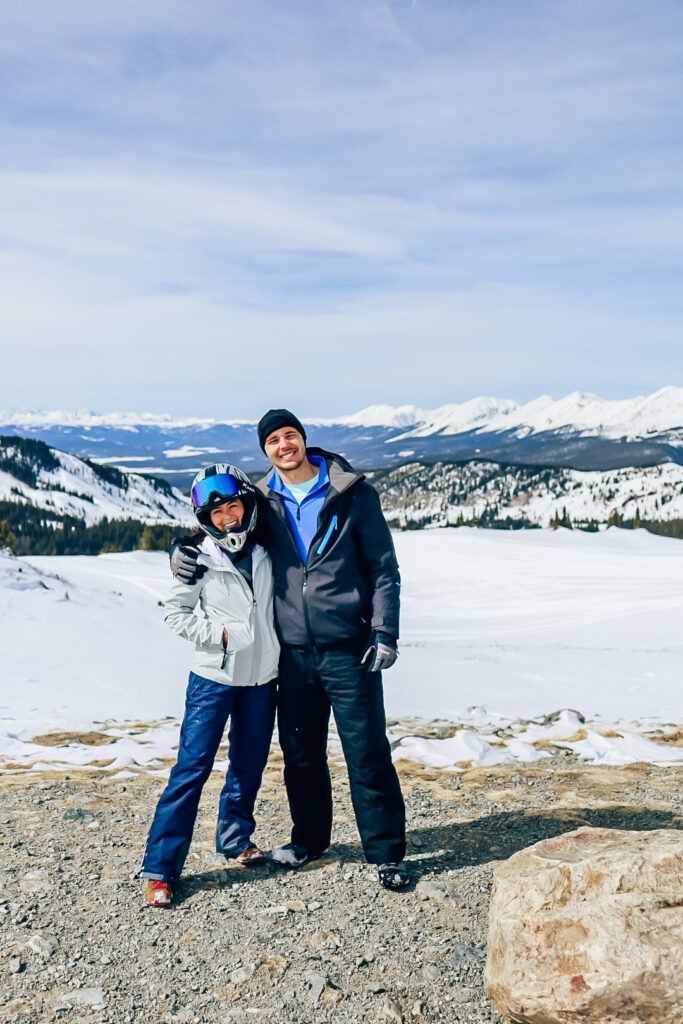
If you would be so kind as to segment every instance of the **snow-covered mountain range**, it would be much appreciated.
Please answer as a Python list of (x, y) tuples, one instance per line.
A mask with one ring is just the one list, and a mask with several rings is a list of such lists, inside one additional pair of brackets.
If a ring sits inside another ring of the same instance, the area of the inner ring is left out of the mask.
[[(360, 468), (380, 468), (414, 460), (427, 461), (480, 458), (527, 465), (558, 466), (586, 470), (655, 465), (670, 462), (683, 463), (683, 388), (668, 386), (648, 396), (625, 400), (605, 400), (591, 394), (575, 392), (558, 401), (545, 395), (525, 404), (486, 396), (428, 411), (412, 406), (372, 406), (351, 415), (325, 419), (302, 416), (311, 443), (342, 453)], [(233, 460), (251, 471), (268, 466), (258, 446), (253, 422), (138, 413), (101, 414), (60, 412), (0, 412), (0, 435), (17, 434), (42, 440), (50, 446), (139, 473), (161, 475), (185, 487), (199, 467), (213, 461)]]

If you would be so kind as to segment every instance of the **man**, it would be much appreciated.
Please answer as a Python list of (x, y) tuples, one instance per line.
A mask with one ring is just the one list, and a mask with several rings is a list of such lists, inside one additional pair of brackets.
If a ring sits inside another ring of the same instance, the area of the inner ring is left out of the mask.
[[(284, 408), (267, 411), (258, 424), (259, 444), (274, 468), (255, 485), (263, 496), (259, 537), (271, 555), (275, 584), (275, 620), (282, 647), (278, 688), (278, 731), (285, 764), (284, 776), (293, 824), (291, 842), (273, 851), (273, 860), (293, 869), (320, 857), (329, 846), (332, 822), (332, 792), (326, 751), (329, 716), (332, 709), (347, 765), (353, 806), (366, 860), (377, 865), (380, 884), (396, 891), (409, 883), (405, 862), (405, 809), (386, 734), (381, 671), (392, 666), (397, 656), (400, 580), (393, 543), (375, 489), (340, 456), (306, 445), (306, 432), (297, 417)], [(192, 576), (192, 552), (186, 545), (172, 549), (173, 572)]]

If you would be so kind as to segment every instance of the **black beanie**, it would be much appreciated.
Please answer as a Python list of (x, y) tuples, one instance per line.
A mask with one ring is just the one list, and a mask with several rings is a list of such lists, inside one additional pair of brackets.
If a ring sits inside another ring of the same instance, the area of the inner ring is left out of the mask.
[(265, 443), (269, 435), (275, 431), (285, 426), (290, 426), (299, 432), (306, 442), (306, 433), (303, 426), (297, 417), (287, 409), (271, 409), (259, 420), (257, 428), (259, 442), (261, 449), (265, 452)]

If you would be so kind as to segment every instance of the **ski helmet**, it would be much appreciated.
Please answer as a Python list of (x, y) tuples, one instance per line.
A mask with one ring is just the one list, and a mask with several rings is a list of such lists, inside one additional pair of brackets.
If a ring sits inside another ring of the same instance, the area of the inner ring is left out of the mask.
[[(215, 540), (225, 550), (232, 553), (238, 553), (247, 542), (248, 536), (255, 528), (257, 517), (256, 490), (242, 470), (228, 464), (217, 464), (208, 467), (198, 473), (193, 482), (191, 492), (193, 506), (197, 520), (202, 531)], [(211, 511), (217, 507), (236, 498), (240, 499), (244, 506), (244, 513), (241, 524), (224, 530), (218, 529), (211, 520)]]

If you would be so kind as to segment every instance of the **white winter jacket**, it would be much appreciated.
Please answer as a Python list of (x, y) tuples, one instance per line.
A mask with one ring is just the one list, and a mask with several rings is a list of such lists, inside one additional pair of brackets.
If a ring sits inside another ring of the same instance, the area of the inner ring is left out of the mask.
[[(270, 559), (265, 549), (258, 545), (254, 546), (252, 558), (253, 595), (247, 582), (225, 553), (212, 538), (205, 537), (197, 563), (208, 566), (208, 571), (196, 584), (185, 584), (175, 579), (165, 605), (165, 621), (176, 633), (196, 643), (192, 671), (215, 682), (235, 686), (248, 686), (266, 683), (277, 676), (280, 647), (274, 628), (273, 607), (273, 579)], [(222, 639), (224, 627), (228, 633), (227, 656), (225, 660)]]

